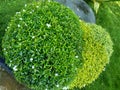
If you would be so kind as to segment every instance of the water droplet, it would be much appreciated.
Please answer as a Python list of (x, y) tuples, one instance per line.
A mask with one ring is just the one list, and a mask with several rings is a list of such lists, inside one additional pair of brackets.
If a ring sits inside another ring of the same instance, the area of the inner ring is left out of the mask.
[(4, 48), (4, 52), (6, 49), (7, 48)]
[(36, 38), (34, 37), (36, 36), (32, 36), (32, 39)]
[(51, 25), (47, 23), (46, 25), (49, 29), (51, 26)]
[(32, 69), (34, 69), (34, 66), (32, 66)]
[(87, 86), (85, 85), (84, 83), (83, 87)]
[(39, 6), (36, 6), (36, 8), (39, 8)]
[(24, 19), (20, 18), (18, 19), (22, 21)]
[(30, 61), (33, 61), (33, 58), (30, 58)]
[(18, 27), (20, 27), (20, 24), (18, 24)]
[(23, 9), (23, 13), (24, 12), (27, 10)]
[(10, 27), (7, 27), (8, 30)]
[(27, 5), (28, 4), (25, 4), (25, 8)]
[(17, 71), (18, 70), (16, 64), (13, 68), (14, 71)]
[(16, 12), (16, 14), (20, 14), (20, 12)]
[(32, 12), (29, 13), (32, 14)]
[(75, 56), (75, 58), (78, 58), (78, 56)]
[(57, 87), (59, 87), (58, 83), (56, 86)]
[(58, 76), (58, 73), (55, 73), (55, 76)]
[(68, 87), (63, 87), (63, 90), (68, 90), (70, 88)]

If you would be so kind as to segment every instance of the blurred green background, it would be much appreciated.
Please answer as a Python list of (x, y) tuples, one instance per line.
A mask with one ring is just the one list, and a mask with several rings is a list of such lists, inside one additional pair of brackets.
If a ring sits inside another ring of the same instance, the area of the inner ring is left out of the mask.
[[(91, 84), (83, 88), (80, 90), (116, 90), (120, 90), (120, 1), (116, 1), (114, 2), (102, 2), (98, 11), (96, 15), (96, 23), (107, 29), (107, 30), (110, 34), (114, 44), (114, 51), (109, 64), (107, 65), (105, 70), (100, 76), (100, 77)], [(3, 35), (4, 37), (5, 29), (6, 29), (9, 22), (11, 18), (12, 17), (13, 17), (16, 12), (20, 11), (20, 10), (25, 4), (30, 3), (38, 0), (0, 0), (0, 56), (3, 57), (4, 57), (3, 55), (1, 45)], [(81, 89), (78, 89), (75, 90), (79, 90)]]

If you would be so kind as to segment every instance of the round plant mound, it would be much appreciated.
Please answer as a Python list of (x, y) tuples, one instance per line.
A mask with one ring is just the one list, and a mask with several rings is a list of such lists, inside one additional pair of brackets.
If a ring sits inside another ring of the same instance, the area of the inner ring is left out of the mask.
[(100, 26), (93, 24), (89, 24), (82, 22), (80, 22), (80, 23), (82, 27), (82, 29), (84, 33), (83, 38), (84, 44), (82, 54), (84, 64), (83, 64), (82, 68), (78, 69), (78, 73), (71, 86), (71, 88), (76, 87), (82, 88), (91, 83), (96, 79), (97, 79), (101, 72), (105, 70), (105, 67), (108, 62), (109, 64), (109, 60), (111, 55), (113, 51), (113, 44), (109, 34), (107, 33), (105, 29), (104, 29)]
[(79, 20), (79, 18), (69, 9), (64, 6), (59, 4), (55, 2), (47, 1), (40, 1), (42, 2), (38, 2), (27, 5), (19, 12), (17, 12), (15, 16), (12, 19), (9, 25), (6, 30), (6, 33), (3, 39), (2, 45), (4, 53), (6, 60), (6, 62), (13, 71), (15, 77), (19, 82), (24, 84), (32, 89), (39, 90), (44, 90), (46, 89), (51, 90), (55, 90), (63, 88), (69, 88), (68, 86), (75, 77), (78, 67), (79, 69), (82, 65), (82, 55), (81, 57), (82, 49), (82, 31), (80, 27)]
[(83, 22), (79, 21), (79, 19), (71, 10), (60, 4), (56, 2), (46, 1), (42, 1), (24, 6), (26, 7), (20, 12), (17, 12), (15, 16), (12, 19), (7, 29), (6, 28), (6, 33), (3, 39), (2, 45), (4, 53), (6, 60), (6, 62), (13, 71), (15, 77), (19, 82), (24, 84), (32, 89), (39, 90), (52, 90), (71, 89), (75, 87), (81, 88), (95, 80), (104, 69), (104, 68), (109, 61), (109, 59), (112, 53), (112, 43), (111, 39), (109, 35), (102, 27), (92, 24), (87, 24)]

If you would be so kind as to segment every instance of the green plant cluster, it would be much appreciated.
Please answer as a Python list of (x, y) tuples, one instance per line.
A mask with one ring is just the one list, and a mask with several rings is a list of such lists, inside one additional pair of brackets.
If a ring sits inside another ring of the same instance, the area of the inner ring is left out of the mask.
[(106, 31), (105, 29), (104, 29), (100, 26), (94, 24), (90, 24), (82, 22), (80, 22), (80, 24), (82, 27), (82, 29), (84, 33), (83, 38), (84, 44), (82, 54), (84, 64), (83, 64), (82, 68), (78, 69), (79, 72), (78, 73), (71, 87), (76, 87), (76, 86), (80, 88), (84, 87), (89, 84), (96, 80), (100, 74), (104, 69), (105, 71), (105, 67), (108, 62), (109, 64), (109, 60), (111, 55), (113, 51), (112, 48), (113, 44), (111, 40), (110, 36)]
[(109, 32), (111, 37), (114, 44), (114, 46), (113, 44), (114, 51), (110, 59), (110, 63), (106, 66), (104, 73), (103, 71), (102, 73), (96, 81), (82, 89), (83, 90), (102, 90), (100, 89), (107, 90), (119, 90), (120, 88), (120, 84), (119, 86), (120, 80), (120, 74), (119, 76), (120, 71), (119, 66), (120, 68), (120, 26), (119, 28), (120, 24), (120, 1), (116, 1), (114, 2), (105, 2), (101, 3), (100, 7), (97, 14), (96, 15), (96, 23), (106, 29), (107, 32)]
[(79, 19), (71, 10), (64, 6), (56, 2), (50, 1), (42, 1), (27, 5), (19, 12), (13, 17), (6, 30), (5, 35), (2, 42), (2, 46), (5, 58), (6, 58), (6, 62), (12, 69), (16, 79), (21, 83), (25, 84), (32, 89), (39, 90), (46, 90), (44, 89), (53, 90), (62, 90), (71, 89), (79, 87), (80, 88), (84, 87), (95, 80), (104, 69), (106, 64), (109, 63), (109, 59), (113, 51), (112, 48), (113, 43), (112, 42), (109, 34), (100, 26), (92, 24), (88, 24), (81, 21)]
[(3, 57), (4, 57), (3, 54), (2, 49), (1, 45), (2, 47), (2, 39), (5, 33), (5, 29), (7, 28), (8, 23), (9, 23), (11, 18), (15, 13), (16, 12), (20, 11), (21, 9), (24, 5), (24, 4), (34, 2), (32, 1), (37, 1), (35, 0), (22, 0), (24, 1), (18, 0), (0, 0), (0, 56)]
[(82, 49), (82, 31), (79, 25), (79, 18), (69, 9), (55, 2), (49, 2), (45, 1), (47, 2), (42, 2), (34, 3), (29, 5), (25, 5), (25, 7), (21, 11), (16, 13), (15, 17), (13, 17), (8, 27), (7, 27), (5, 36), (3, 39), (3, 44), (4, 54), (6, 59), (6, 63), (12, 68), (16, 78), (20, 83), (23, 83), (27, 85), (33, 89), (37, 90), (38, 86), (43, 90), (47, 89), (51, 89), (67, 87), (67, 86), (70, 82), (70, 81), (74, 79), (74, 75), (78, 72), (75, 70), (80, 67), (82, 63), (81, 59), (82, 59), (81, 53)]

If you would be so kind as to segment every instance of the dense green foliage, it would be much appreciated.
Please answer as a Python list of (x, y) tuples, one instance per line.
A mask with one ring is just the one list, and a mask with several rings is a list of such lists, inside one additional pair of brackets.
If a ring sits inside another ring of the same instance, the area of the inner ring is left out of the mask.
[(79, 19), (72, 11), (65, 7), (57, 3), (49, 2), (40, 2), (38, 3), (34, 3), (29, 5), (25, 5), (25, 8), (20, 11), (22, 12), (17, 12), (15, 16), (16, 17), (13, 17), (9, 25), (6, 30), (7, 31), (3, 40), (3, 44), (4, 54), (6, 59), (6, 63), (13, 69), (16, 79), (20, 82), (26, 84), (30, 87), (37, 90), (38, 86), (43, 90), (47, 88), (49, 89), (62, 88), (68, 85), (73, 78), (74, 80), (74, 76), (76, 72), (77, 68), (79, 68), (82, 61), (81, 60), (82, 43), (81, 42), (82, 36), (81, 38), (82, 31), (80, 30)]
[(82, 68), (77, 71), (79, 71), (78, 74), (75, 79), (73, 83), (74, 83), (73, 86), (76, 87), (76, 86), (80, 88), (84, 87), (90, 83), (91, 83), (96, 79), (97, 79), (100, 74), (105, 68), (106, 64), (109, 63), (109, 59), (113, 51), (112, 48), (113, 43), (112, 42), (109, 34), (100, 26), (93, 24), (87, 24), (83, 22), (81, 22), (82, 30), (84, 31), (83, 40), (85, 42), (83, 48), (82, 54), (83, 60), (84, 63)]
[(11, 18), (14, 14), (20, 10), (21, 10), (21, 9), (26, 3), (30, 3), (34, 1), (37, 1), (35, 0), (21, 0), (23, 1), (19, 0), (0, 0), (0, 56), (4, 57), (3, 54), (1, 46), (2, 44), (2, 37), (4, 36), (5, 30), (6, 29), (9, 22)]
[(105, 90), (119, 90), (120, 88), (120, 74), (119, 76), (120, 72), (120, 26), (119, 28), (120, 24), (120, 2), (105, 2), (103, 3), (102, 3), (100, 7), (97, 15), (96, 16), (97, 20), (97, 24), (101, 25), (102, 27), (106, 28), (106, 30), (110, 33), (112, 40), (114, 44), (113, 46), (114, 50), (114, 51), (111, 58), (110, 62), (107, 66), (105, 70), (95, 82), (88, 86), (80, 90), (102, 90), (100, 89)]
[[(110, 65), (107, 66), (106, 72), (105, 72), (101, 75), (99, 79), (95, 80), (97, 81), (91, 85), (87, 87), (83, 88), (83, 90), (102, 90), (100, 89), (105, 90), (119, 90), (120, 87), (119, 86), (120, 79), (119, 75), (120, 71), (119, 68), (118, 70), (120, 62), (119, 61), (120, 57), (119, 56), (120, 52), (119, 51), (120, 47), (119, 47), (120, 45), (119, 40), (120, 40), (119, 36), (120, 34), (119, 29), (118, 25), (119, 27), (119, 21), (120, 21), (118, 17), (119, 17), (119, 12), (120, 8), (119, 10), (118, 5), (119, 4), (105, 3), (103, 4), (102, 4), (99, 12), (97, 16), (98, 20), (97, 19), (97, 23), (101, 25), (105, 28), (107, 28), (107, 31), (109, 31), (115, 44), (114, 47), (115, 51), (113, 55), (111, 60)], [(3, 30), (2, 33), (6, 27), (8, 22), (7, 20), (10, 20), (11, 13), (12, 12), (7, 12), (7, 14), (5, 14), (4, 13), (4, 10), (2, 4), (1, 5), (1, 10), (3, 10), (1, 13), (3, 13), (4, 15), (3, 16), (4, 21), (3, 19), (4, 22), (6, 23), (2, 24), (6, 26), (5, 27), (1, 26), (3, 27), (0, 27), (4, 29), (0, 29)], [(6, 10), (11, 10), (9, 11), (19, 8), (22, 8), (16, 4), (21, 4), (16, 2), (15, 3), (15, 5), (13, 9), (10, 8), (6, 5), (3, 6), (7, 8)], [(8, 18), (4, 18), (6, 15), (10, 15)], [(109, 4), (111, 4), (111, 7), (109, 7)], [(86, 36), (88, 34), (90, 34), (86, 32)], [(13, 11), (13, 15), (15, 12), (16, 11)], [(113, 17), (116, 17), (114, 20)], [(19, 1), (19, 0), (15, 0), (15, 1)], [(20, 1), (20, 2), (24, 2), (22, 1), (20, 0)], [(74, 90), (78, 90), (80, 89), (76, 89)], [(107, 22), (111, 21), (110, 22), (110, 23)], [(88, 40), (86, 39), (85, 39), (86, 41)], [(17, 43), (15, 42), (14, 42), (15, 44)], [(112, 11), (113, 13), (110, 12)], [(2, 19), (0, 19), (1, 21)], [(113, 20), (113, 24), (112, 22)], [(116, 63), (115, 61), (116, 59)], [(88, 81), (87, 83), (89, 83)]]

